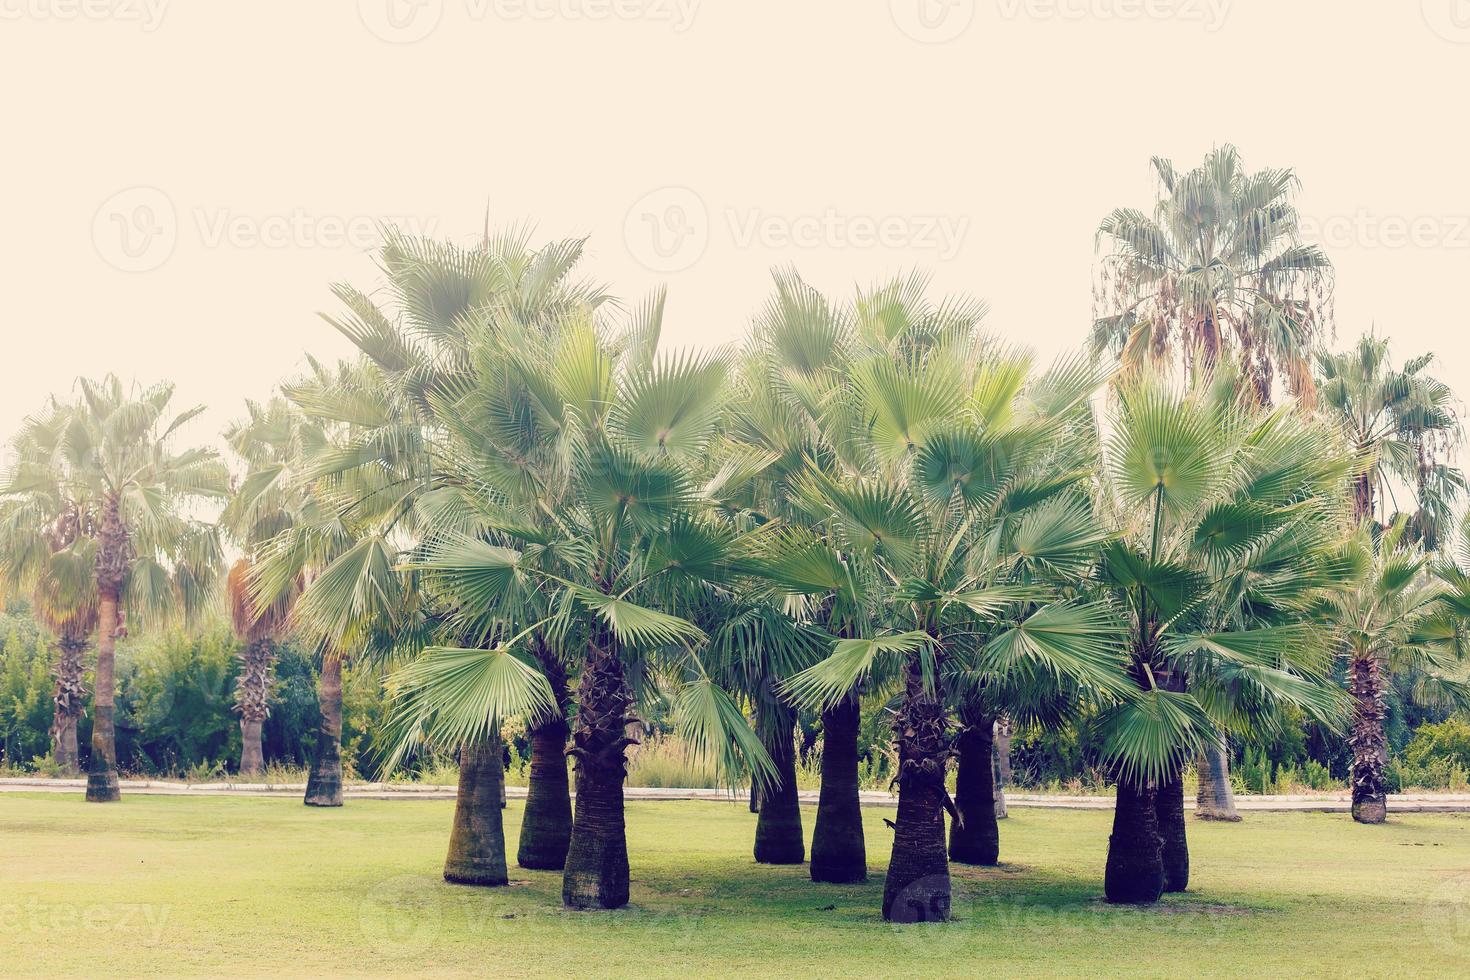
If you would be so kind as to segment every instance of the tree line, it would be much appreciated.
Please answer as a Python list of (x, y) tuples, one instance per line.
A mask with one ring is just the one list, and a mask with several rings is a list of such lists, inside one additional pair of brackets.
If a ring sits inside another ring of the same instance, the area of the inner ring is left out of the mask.
[(459, 751), (461, 782), (445, 877), (486, 886), (507, 883), (500, 734), (505, 718), (529, 720), (530, 779), (517, 862), (560, 872), (568, 908), (617, 908), (629, 900), (622, 785), (644, 707), (661, 704), (684, 742), (757, 793), (756, 860), (799, 864), (807, 859), (795, 779), (797, 721), (817, 718), (824, 737), (809, 873), (816, 882), (861, 882), (869, 873), (857, 782), (859, 720), (877, 709), (891, 720), (898, 796), (882, 910), (893, 921), (947, 920), (951, 862), (996, 864), (999, 850), (990, 743), (998, 719), (1051, 727), (1090, 716), (1118, 793), (1102, 885), (1109, 901), (1151, 903), (1189, 883), (1183, 773), (1197, 763), (1203, 813), (1230, 816), (1225, 740), (1260, 737), (1304, 717), (1351, 745), (1354, 818), (1379, 823), (1387, 810), (1385, 707), (1391, 678), (1407, 675), (1424, 701), (1461, 703), (1470, 554), (1452, 519), (1464, 480), (1448, 459), (1459, 432), (1452, 395), (1424, 356), (1396, 366), (1377, 336), (1330, 354), (1330, 263), (1298, 235), (1291, 171), (1248, 172), (1228, 146), (1188, 172), (1156, 159), (1160, 188), (1153, 214), (1120, 208), (1101, 223), (1097, 311), (1088, 350), (1045, 364), (984, 327), (984, 304), (965, 296), (935, 297), (924, 275), (899, 276), (838, 301), (784, 268), (742, 342), (714, 351), (675, 351), (662, 344), (664, 293), (627, 305), (577, 271), (584, 243), (492, 234), (469, 246), (390, 234), (380, 252), (381, 290), (338, 285), (328, 322), (358, 349), (354, 360), (311, 366), (228, 429), (234, 472), (213, 449), (175, 445), (196, 410), (171, 412), (172, 388), (85, 380), (25, 423), (0, 500), (0, 569), (56, 636), (55, 758), (75, 766), (85, 651), (96, 645), (87, 799), (117, 800), (113, 675), (117, 637), (170, 616), (190, 618), (224, 597), (242, 648), (237, 694), (244, 772), (259, 768), (274, 652), (287, 634), (319, 655), (320, 730), (305, 799), (310, 806), (341, 805), (342, 664), (381, 673), (391, 704), (382, 762), (389, 769), (426, 750)]

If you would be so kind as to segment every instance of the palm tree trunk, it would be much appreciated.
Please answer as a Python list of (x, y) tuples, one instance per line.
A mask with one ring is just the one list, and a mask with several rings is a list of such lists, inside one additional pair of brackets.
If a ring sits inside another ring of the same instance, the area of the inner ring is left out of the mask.
[(769, 705), (761, 713), (764, 717), (762, 737), (765, 746), (776, 766), (777, 783), (762, 792), (755, 834), (754, 857), (758, 864), (801, 864), (806, 857), (796, 777), (795, 727), (796, 712), (783, 704)]
[(1384, 774), (1387, 758), (1386, 741), (1384, 729), (1386, 687), (1379, 658), (1370, 653), (1355, 653), (1350, 665), (1349, 691), (1354, 703), (1354, 714), (1349, 742), (1353, 752), (1352, 775), (1352, 817), (1358, 823), (1379, 824), (1386, 821), (1386, 785)]
[(567, 743), (570, 729), (565, 716), (571, 704), (565, 669), (558, 658), (538, 644), (537, 657), (563, 715), (530, 728), (531, 754), (527, 796), (518, 845), (517, 863), (523, 869), (564, 870), (572, 831), (573, 819), (567, 761)]
[(611, 639), (606, 639), (589, 644), (588, 658), (581, 677), (572, 753), (576, 763), (576, 792), (574, 820), (564, 872), (563, 903), (569, 908), (617, 908), (627, 904), (629, 897), (629, 872), (623, 802), (623, 784), (626, 777), (626, 747), (632, 743), (625, 726), (636, 719), (632, 714), (632, 697), (620, 659)]
[(964, 718), (965, 723), (957, 741), (958, 766), (955, 802), (960, 819), (951, 823), (949, 855), (954, 862), (972, 865), (991, 866), (998, 864), (999, 834), (994, 795), (995, 783), (994, 764), (992, 756), (995, 718), (975, 713)]
[(926, 691), (920, 658), (911, 655), (906, 665), (904, 701), (894, 721), (899, 757), (899, 802), (892, 849), (883, 898), (883, 919), (903, 923), (949, 921), (951, 902), (951, 885), (946, 848), (944, 815), (947, 793), (944, 784), (950, 748), (946, 714), (939, 682), (942, 652), (935, 648), (933, 671), (935, 690)]
[(95, 677), (94, 710), (86, 798), (90, 802), (111, 802), (121, 799), (116, 763), (115, 720), (115, 646), (119, 627), (118, 600), (116, 592), (100, 596), (98, 615), (98, 659)]
[(79, 771), (79, 753), (77, 727), (86, 697), (84, 656), (86, 645), (85, 638), (63, 634), (57, 645), (57, 661), (52, 673), (55, 680), (53, 699), (54, 713), (52, 730), (53, 758), (62, 775), (75, 776)]
[(526, 869), (561, 870), (565, 867), (572, 832), (573, 822), (566, 752), (569, 727), (564, 718), (558, 718), (535, 727), (530, 732), (531, 751), (529, 783), (518, 848), (517, 864)]
[(1158, 901), (1164, 889), (1164, 875), (1157, 815), (1156, 792), (1153, 787), (1142, 787), (1127, 778), (1118, 781), (1114, 825), (1109, 841), (1105, 880), (1105, 897), (1108, 902), (1118, 904), (1149, 904)]
[(867, 877), (865, 842), (859, 792), (858, 765), (858, 740), (861, 720), (859, 696), (851, 692), (845, 699), (822, 713), (823, 744), (821, 762), (821, 783), (812, 845), (810, 873), (813, 881), (833, 883), (853, 883), (865, 881)]
[(241, 776), (258, 775), (264, 768), (262, 737), (263, 724), (268, 716), (273, 658), (273, 645), (269, 639), (258, 638), (248, 642), (242, 656), (242, 670), (237, 682), (236, 708), (239, 712), (242, 742), (239, 770)]
[(1353, 480), (1353, 515), (1356, 523), (1360, 525), (1365, 521), (1373, 518), (1375, 506), (1375, 499), (1373, 473), (1361, 473)]
[(1198, 781), (1195, 815), (1198, 819), (1238, 822), (1242, 819), (1236, 808), (1229, 773), (1229, 760), (1222, 734), (1204, 746), (1197, 759)]
[(319, 735), (307, 784), (304, 802), (307, 806), (326, 807), (338, 807), (343, 805), (343, 774), (341, 756), (342, 714), (342, 662), (340, 657), (329, 655), (323, 658), (318, 691), (321, 720)]
[(1156, 816), (1161, 844), (1161, 859), (1164, 876), (1164, 892), (1182, 892), (1187, 890), (1189, 877), (1189, 857), (1184, 810), (1184, 797), (1182, 772), (1177, 772), (1159, 787), (1156, 794)]
[(994, 806), (996, 818), (1000, 820), (1009, 817), (1004, 789), (1011, 782), (1011, 766), (1010, 757), (1011, 751), (1012, 729), (1010, 720), (1005, 714), (996, 719), (994, 735), (995, 774), (994, 783)]
[(455, 883), (486, 886), (505, 886), (509, 882), (504, 838), (501, 792), (505, 777), (500, 738), (492, 737), (481, 742), (464, 746), (461, 751), (460, 772), (454, 821), (444, 871), (444, 880)]

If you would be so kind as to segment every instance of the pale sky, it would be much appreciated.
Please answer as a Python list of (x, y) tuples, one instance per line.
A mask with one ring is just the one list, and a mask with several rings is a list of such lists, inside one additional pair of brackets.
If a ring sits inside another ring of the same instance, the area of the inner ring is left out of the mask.
[(78, 374), (176, 380), (181, 403), (212, 406), (195, 431), (204, 440), (301, 364), (304, 351), (335, 358), (348, 348), (315, 314), (332, 308), (331, 281), (375, 284), (369, 249), (375, 219), (467, 242), (478, 233), (488, 200), (493, 224), (534, 223), (540, 238), (590, 235), (587, 271), (630, 299), (668, 283), (667, 340), (705, 346), (739, 337), (768, 291), (770, 267), (790, 263), (832, 294), (914, 266), (933, 271), (937, 287), (985, 297), (995, 331), (1049, 355), (1081, 343), (1090, 320), (1094, 228), (1111, 207), (1152, 205), (1151, 154), (1193, 167), (1213, 143), (1237, 143), (1250, 167), (1293, 166), (1304, 185), (1298, 203), (1336, 263), (1339, 344), (1375, 323), (1402, 355), (1436, 349), (1444, 378), (1470, 392), (1465, 285), (1470, 267), (1470, 206), (1463, 99), (1470, 86), (1470, 0), (1345, 3), (1320, 0), (241, 0), (0, 0), (5, 307), (0, 429), (7, 435), (53, 391), (67, 391)]

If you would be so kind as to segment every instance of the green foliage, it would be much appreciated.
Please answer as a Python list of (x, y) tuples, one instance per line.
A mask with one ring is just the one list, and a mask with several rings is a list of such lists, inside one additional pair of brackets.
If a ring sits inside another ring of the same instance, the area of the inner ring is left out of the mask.
[(49, 730), (53, 713), (51, 694), (53, 685), (49, 670), (50, 656), (45, 635), (28, 614), (8, 611), (0, 617), (0, 766), (17, 769), (50, 752)]

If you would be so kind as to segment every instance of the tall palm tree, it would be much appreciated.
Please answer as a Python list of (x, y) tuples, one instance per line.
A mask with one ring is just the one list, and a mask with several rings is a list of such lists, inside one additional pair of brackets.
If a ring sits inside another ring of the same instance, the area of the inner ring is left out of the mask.
[(1299, 241), (1299, 217), (1291, 198), (1298, 180), (1289, 168), (1247, 172), (1237, 149), (1228, 144), (1209, 151), (1201, 165), (1184, 173), (1159, 156), (1151, 160), (1162, 190), (1152, 216), (1133, 208), (1117, 208), (1099, 224), (1098, 246), (1107, 245), (1096, 295), (1104, 310), (1091, 332), (1094, 350), (1111, 352), (1133, 366), (1146, 363), (1212, 366), (1224, 356), (1232, 359), (1260, 403), (1270, 403), (1275, 378), (1281, 376), (1288, 391), (1310, 402), (1313, 386), (1311, 360), (1330, 312), (1330, 262), (1318, 246)]
[(1469, 606), (1470, 581), (1461, 568), (1446, 563), (1436, 568), (1430, 556), (1406, 537), (1407, 519), (1401, 517), (1379, 535), (1368, 525), (1362, 526), (1347, 545), (1347, 555), (1359, 570), (1348, 587), (1324, 594), (1317, 609), (1332, 631), (1338, 653), (1346, 663), (1348, 691), (1353, 707), (1349, 744), (1352, 750), (1352, 816), (1357, 823), (1384, 823), (1388, 811), (1384, 768), (1389, 760), (1384, 725), (1391, 677), (1413, 671), (1419, 680), (1416, 695), (1422, 699), (1463, 705), (1470, 701), (1470, 687), (1465, 682), (1463, 627)]
[(80, 398), (68, 407), (58, 449), (56, 498), (85, 502), (90, 514), (86, 527), (96, 549), (93, 568), (97, 611), (98, 648), (87, 800), (97, 802), (119, 800), (115, 745), (114, 680), (116, 639), (124, 632), (124, 613), (139, 617), (200, 610), (214, 592), (221, 556), (216, 531), (193, 516), (202, 508), (226, 495), (227, 476), (215, 452), (200, 447), (176, 452), (171, 447), (179, 429), (203, 410), (198, 407), (173, 416), (167, 415), (174, 388), (169, 383), (130, 390), (110, 374), (100, 381), (80, 380)]
[(74, 775), (80, 770), (77, 729), (86, 698), (84, 656), (96, 628), (97, 610), (95, 579), (95, 508), (87, 500), (75, 498), (64, 476), (63, 442), (70, 416), (69, 409), (52, 399), (43, 413), (28, 420), (12, 442), (16, 462), (0, 494), (0, 592), (29, 592), (36, 612), (55, 639), (52, 744), (52, 757), (63, 774)]
[(1106, 895), (1111, 902), (1147, 903), (1188, 885), (1188, 854), (1184, 831), (1181, 771), (1185, 760), (1220, 730), (1252, 733), (1273, 723), (1275, 706), (1290, 704), (1330, 723), (1337, 703), (1325, 672), (1324, 643), (1305, 611), (1317, 593), (1343, 572), (1329, 554), (1335, 540), (1334, 503), (1350, 465), (1321, 432), (1285, 410), (1265, 413), (1242, 404), (1229, 376), (1182, 394), (1147, 378), (1120, 387), (1105, 441), (1099, 507), (1120, 537), (1103, 550), (1099, 584), (1124, 617), (1128, 648), (1125, 674), (1131, 688), (1102, 718), (1106, 756), (1117, 768), (1118, 795), (1107, 864)]
[(1387, 525), (1391, 518), (1388, 508), (1395, 480), (1408, 485), (1415, 494), (1414, 530), (1433, 549), (1466, 482), (1461, 472), (1443, 463), (1443, 457), (1460, 442), (1461, 432), (1450, 386), (1427, 373), (1435, 361), (1432, 353), (1413, 358), (1396, 368), (1391, 361), (1388, 339), (1365, 333), (1347, 352), (1320, 354), (1317, 360), (1321, 413), (1341, 430), (1360, 458), (1362, 468), (1353, 485), (1354, 518), (1359, 522), (1371, 519)]

